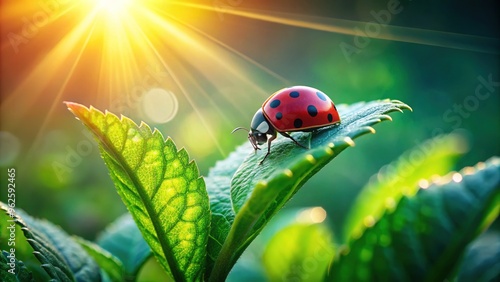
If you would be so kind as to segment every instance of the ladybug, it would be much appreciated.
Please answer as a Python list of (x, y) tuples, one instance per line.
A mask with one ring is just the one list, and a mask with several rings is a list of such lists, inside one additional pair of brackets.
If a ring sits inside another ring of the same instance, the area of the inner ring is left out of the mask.
[[(233, 130), (233, 132), (242, 129), (248, 131), (248, 138), (255, 151), (260, 150), (258, 146), (268, 142), (267, 153), (260, 163), (261, 165), (270, 153), (271, 143), (277, 136), (277, 132), (286, 137), (291, 139), (296, 145), (308, 149), (307, 147), (301, 144), (286, 132), (305, 131), (313, 131), (323, 127), (340, 124), (340, 118), (335, 105), (328, 96), (319, 90), (311, 87), (303, 86), (295, 86), (282, 89), (272, 94), (263, 104), (261, 108), (256, 111), (251, 123), (250, 130), (240, 127)], [(271, 135), (269, 139), (267, 135)]]

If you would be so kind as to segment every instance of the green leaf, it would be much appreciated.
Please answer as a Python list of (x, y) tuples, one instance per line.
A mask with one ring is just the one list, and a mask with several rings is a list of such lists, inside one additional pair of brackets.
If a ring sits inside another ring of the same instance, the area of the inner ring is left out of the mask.
[[(7, 209), (7, 205), (0, 204), (0, 250), (4, 250), (10, 253), (13, 249), (15, 252), (15, 257), (17, 261), (22, 261), (24, 265), (31, 273), (35, 281), (48, 281), (50, 278), (46, 271), (42, 268), (41, 264), (33, 253), (34, 251), (24, 235), (20, 225), (16, 224), (15, 219), (17, 215), (14, 209), (10, 209), (6, 214), (3, 209)], [(15, 230), (11, 229), (15, 226)], [(0, 281), (4, 281), (1, 278)], [(9, 214), (13, 216), (12, 218)]]
[(281, 231), (271, 240), (264, 253), (263, 262), (270, 281), (320, 281), (323, 277), (331, 258), (334, 254), (334, 249), (332, 245), (330, 233), (326, 227), (320, 224), (309, 224), (303, 223), (289, 226)]
[(362, 102), (351, 105), (340, 105), (338, 109), (343, 122), (338, 126), (323, 128), (312, 133), (296, 132), (291, 135), (302, 144), (309, 144), (310, 149), (305, 149), (296, 145), (287, 138), (279, 138), (273, 143), (271, 153), (264, 163), (259, 165), (260, 161), (265, 153), (266, 148), (256, 154), (249, 149), (249, 155), (235, 173), (231, 183), (231, 197), (230, 201), (236, 214), (230, 229), (215, 263), (214, 270), (211, 275), (211, 281), (219, 281), (225, 279), (229, 271), (243, 251), (269, 220), (298, 190), (307, 180), (342, 151), (346, 148), (354, 145), (353, 139), (365, 134), (375, 132), (371, 126), (384, 120), (391, 120), (387, 113), (411, 108), (400, 101), (383, 100), (383, 101)]
[(101, 233), (97, 239), (97, 244), (104, 249), (120, 260), (123, 265), (126, 280), (133, 281), (137, 275), (142, 266), (151, 255), (151, 249), (142, 236), (142, 235), (136, 224), (128, 212), (120, 217), (111, 224)]
[(344, 242), (351, 238), (359, 238), (367, 226), (378, 220), (386, 208), (394, 207), (403, 195), (413, 195), (418, 189), (418, 184), (421, 179), (428, 179), (435, 175), (443, 175), (450, 171), (453, 167), (456, 158), (464, 152), (467, 146), (465, 141), (461, 135), (455, 134), (449, 134), (436, 137), (425, 142), (406, 152), (395, 161), (383, 167), (360, 192), (347, 217), (344, 227)]
[(323, 222), (327, 212), (321, 207), (309, 207), (305, 208), (293, 207), (288, 207), (283, 209), (272, 218), (258, 235), (245, 250), (231, 270), (226, 281), (266, 281), (268, 280), (266, 275), (262, 258), (266, 249), (269, 245), (269, 242), (283, 229), (296, 224), (317, 224)]
[(98, 281), (101, 279), (98, 265), (95, 262), (83, 249), (80, 245), (75, 242), (71, 237), (60, 228), (45, 220), (38, 220), (19, 210), (15, 211), (9, 210), (5, 204), (0, 203), (0, 207), (4, 210), (13, 213), (13, 219), (21, 228), (29, 244), (33, 247), (35, 257), (42, 263), (42, 267), (49, 275), (53, 279), (60, 281)]
[(444, 281), (457, 265), (468, 244), (500, 214), (500, 158), (494, 158), (473, 168), (465, 168), (459, 173), (452, 173), (436, 180), (430, 186), (424, 185), (414, 196), (404, 196), (394, 209), (390, 209), (371, 227), (366, 230), (359, 239), (351, 241), (334, 263), (327, 281)]
[(235, 216), (232, 208), (230, 194), (230, 188), (231, 178), (248, 153), (249, 147), (247, 142), (245, 145), (239, 147), (233, 152), (223, 161), (218, 161), (214, 167), (210, 169), (205, 181), (210, 201), (210, 207), (212, 215), (211, 222), (211, 228), (207, 248), (208, 255), (207, 260), (207, 278), (220, 251), (230, 229)]
[(500, 281), (500, 233), (496, 232), (486, 232), (471, 243), (466, 252), (461, 264), (457, 278), (457, 282), (464, 282), (473, 281), (477, 282)]
[(120, 196), (132, 215), (153, 253), (164, 269), (170, 273), (176, 281), (197, 280), (202, 279), (206, 255), (206, 246), (209, 232), (210, 218), (209, 202), (203, 179), (199, 175), (197, 166), (190, 158), (184, 149), (178, 150), (170, 137), (166, 141), (158, 130), (152, 131), (144, 122), (139, 126), (126, 117), (119, 118), (109, 112), (103, 113), (92, 107), (90, 109), (76, 103), (66, 103), (69, 108), (97, 138), (103, 157)]
[[(30, 260), (34, 262), (38, 262), (32, 253), (33, 253), (33, 249), (26, 240), (22, 233), (21, 227), (15, 223), (15, 219), (10, 217), (8, 212), (4, 212), (3, 208), (4, 209), (8, 210), (7, 204), (2, 204), (0, 211), (0, 249), (9, 250), (15, 243), (16, 258), (22, 260), (26, 263), (27, 260)], [(13, 216), (17, 215), (16, 214), (14, 209), (11, 209)], [(15, 226), (15, 230), (11, 229)], [(15, 236), (12, 234), (14, 232)]]
[(111, 281), (119, 282), (124, 280), (124, 272), (123, 265), (120, 260), (96, 244), (79, 237), (74, 237), (74, 238), (96, 262), (100, 266), (101, 270), (105, 271), (109, 277)]
[(265, 266), (262, 259), (265, 251), (268, 246), (270, 241), (283, 229), (296, 224), (315, 224), (323, 222), (327, 212), (321, 207), (309, 207), (305, 208), (293, 207), (285, 207), (270, 220), (258, 235), (245, 250), (231, 270), (226, 281), (234, 281), (238, 282), (242, 280), (247, 281), (265, 281), (269, 280), (266, 275)]
[(0, 255), (0, 281), (9, 282), (16, 282), (35, 281), (32, 274), (22, 261), (17, 260), (14, 252), (14, 255), (6, 251), (2, 251)]
[(335, 253), (333, 245), (332, 234), (324, 224), (312, 222), (301, 222), (292, 224), (279, 231), (270, 241), (267, 245), (263, 257), (263, 261), (268, 277), (270, 281), (321, 281), (323, 278), (331, 259)]

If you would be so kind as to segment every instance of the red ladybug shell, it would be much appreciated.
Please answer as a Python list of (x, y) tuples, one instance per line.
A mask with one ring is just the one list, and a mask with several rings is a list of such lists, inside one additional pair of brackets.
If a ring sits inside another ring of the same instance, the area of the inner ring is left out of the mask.
[(272, 95), (263, 103), (262, 108), (264, 114), (273, 127), (279, 132), (289, 132), (310, 130), (340, 123), (340, 118), (337, 110), (334, 104), (329, 97), (322, 92), (314, 88), (305, 86), (293, 86), (295, 87), (286, 88), (279, 90)]

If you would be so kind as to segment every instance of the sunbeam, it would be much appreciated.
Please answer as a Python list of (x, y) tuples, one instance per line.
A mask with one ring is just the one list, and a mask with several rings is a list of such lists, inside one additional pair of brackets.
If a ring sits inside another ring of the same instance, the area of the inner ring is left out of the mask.
[[(81, 61), (81, 58), (84, 51), (89, 42), (89, 40), (91, 37), (95, 26), (93, 26), (85, 39), (85, 41), (82, 46), (76, 58), (62, 84), (62, 86), (55, 96), (55, 101), (60, 101), (64, 94), (64, 90), (65, 90), (70, 78), (72, 77), (76, 68)], [(56, 103), (52, 103), (42, 124), (38, 129), (32, 145), (28, 151), (28, 155), (30, 155), (34, 152), (32, 151), (37, 148), (39, 144), (43, 134), (47, 129), (47, 125), (56, 108), (60, 104)]]
[(206, 33), (199, 29), (179, 19), (175, 18), (175, 20), (185, 26), (213, 42), (222, 47), (226, 50), (242, 58), (248, 62), (258, 67), (258, 68), (279, 80), (285, 85), (289, 85), (290, 84), (289, 80), (283, 77), (277, 73), (271, 70), (262, 64), (249, 57), (235, 49), (223, 42)]
[[(439, 31), (390, 25), (384, 25), (384, 28), (379, 28), (373, 38), (401, 42), (411, 43), (477, 52), (495, 54), (500, 54), (500, 40), (493, 38)], [(302, 15), (295, 14), (256, 10), (240, 9), (230, 9), (224, 10), (225, 14), (233, 15), (257, 20), (275, 23), (296, 27), (355, 36), (360, 36), (359, 27), (365, 27), (371, 23), (367, 22), (355, 21), (350, 20)], [(172, 4), (204, 10), (213, 11), (218, 11), (217, 7), (202, 4), (198, 4), (186, 2), (174, 1)]]
[[(217, 137), (212, 134), (213, 130), (211, 125), (207, 123), (193, 99), (181, 81), (177, 76), (170, 66), (166, 62), (162, 57), (159, 52), (145, 34), (142, 34), (142, 38), (150, 48), (153, 53), (161, 63), (168, 73), (172, 78), (179, 89), (183, 96), (188, 102), (191, 106), (200, 119), (200, 121), (204, 126), (207, 130), (207, 132), (216, 145), (220, 153), (225, 157), (225, 153), (220, 145), (217, 139)], [(171, 26), (165, 29), (176, 34), (178, 37), (176, 38), (181, 38), (188, 42), (193, 47), (197, 49), (201, 49), (201, 47), (195, 42)]]
[[(201, 109), (209, 105), (228, 126), (233, 126), (222, 108), (226, 104), (238, 111), (244, 111), (240, 97), (223, 91), (216, 102), (202, 84), (210, 83), (216, 91), (228, 85), (241, 85), (262, 99), (269, 93), (252, 76), (248, 69), (249, 64), (255, 70), (266, 73), (281, 86), (287, 83), (285, 79), (261, 64), (188, 23), (188, 19), (197, 14), (177, 10), (168, 2), (124, 0), (80, 0), (67, 5), (56, 2), (43, 3), (42, 11), (35, 5), (22, 7), (13, 3), (1, 7), (10, 15), (33, 14), (33, 26), (23, 27), (18, 34), (9, 34), (9, 41), (2, 41), (2, 51), (13, 47), (17, 53), (37, 50), (37, 44), (48, 50), (44, 55), (29, 63), (34, 67), (25, 69), (26, 74), (2, 99), (1, 110), (18, 109), (9, 114), (8, 127), (13, 128), (22, 124), (25, 116), (44, 105), (47, 110), (42, 121), (36, 125), (29, 151), (35, 153), (48, 126), (53, 120), (55, 110), (60, 108), (61, 102), (74, 93), (85, 93), (85, 100), (98, 105), (104, 103), (109, 108), (117, 108), (117, 104), (122, 103), (118, 114), (139, 110), (142, 97), (152, 88), (162, 88), (168, 93), (178, 94), (177, 99), (184, 99), (197, 116), (219, 153), (225, 155), (223, 148), (210, 123), (204, 119)], [(159, 65), (159, 70), (152, 74), (150, 70)], [(52, 31), (57, 31), (59, 38), (54, 37)], [(46, 44), (47, 39), (51, 41), (52, 46)], [(30, 93), (27, 100), (25, 93)], [(13, 23), (15, 18), (9, 17)]]
[[(12, 112), (10, 117), (14, 120), (19, 119), (31, 108), (43, 98), (44, 91), (53, 82), (46, 77), (56, 77), (67, 69), (73, 69), (79, 62), (82, 50), (86, 48), (89, 38), (93, 31), (93, 21), (88, 18), (81, 22), (73, 29), (71, 33), (66, 35), (41, 61), (35, 64), (36, 67), (25, 77), (20, 85), (14, 90), (10, 96), (6, 97), (2, 104), (2, 110), (17, 108), (16, 112)], [(22, 97), (22, 93), (31, 92), (30, 99), (25, 101)], [(63, 78), (63, 86), (67, 83), (66, 79), (72, 78), (68, 75)], [(35, 83), (39, 91), (33, 91), (32, 87)], [(22, 107), (17, 107), (21, 102), (21, 98), (22, 100)], [(73, 60), (73, 64), (67, 64)], [(79, 49), (78, 46), (84, 46)], [(63, 91), (64, 87), (60, 89)]]

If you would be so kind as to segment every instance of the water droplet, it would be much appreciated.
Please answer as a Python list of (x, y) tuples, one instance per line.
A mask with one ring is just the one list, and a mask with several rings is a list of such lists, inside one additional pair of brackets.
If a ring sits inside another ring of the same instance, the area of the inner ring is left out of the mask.
[(306, 160), (312, 164), (315, 164), (316, 162), (315, 157), (310, 154), (309, 153), (306, 157)]
[(285, 175), (291, 178), (292, 176), (293, 178), (293, 172), (289, 169), (285, 169), (284, 172)]

